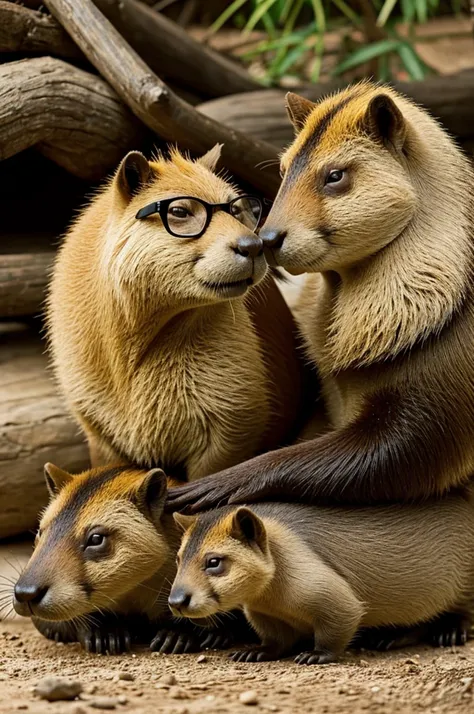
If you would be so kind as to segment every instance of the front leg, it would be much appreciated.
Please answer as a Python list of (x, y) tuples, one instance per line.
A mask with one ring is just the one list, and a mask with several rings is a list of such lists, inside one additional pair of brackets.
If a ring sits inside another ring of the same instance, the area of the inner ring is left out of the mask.
[(58, 622), (42, 620), (32, 617), (33, 624), (44, 636), (57, 642), (79, 642), (84, 650), (88, 653), (116, 655), (130, 651), (132, 643), (143, 641), (147, 619), (140, 616), (122, 617), (113, 613), (107, 613), (103, 614), (93, 613), (82, 619)]
[(32, 617), (31, 620), (36, 629), (45, 637), (56, 642), (69, 643), (74, 642), (78, 642), (78, 637), (77, 628), (74, 621), (50, 621), (41, 619), (36, 617)]
[(293, 649), (300, 638), (300, 634), (290, 625), (276, 618), (246, 609), (245, 613), (250, 624), (259, 636), (261, 640), (260, 644), (255, 645), (234, 651), (229, 655), (233, 661), (244, 662), (257, 662), (278, 660), (290, 654)]
[(312, 649), (301, 651), (295, 658), (296, 664), (307, 665), (324, 664), (335, 661), (345, 650), (354, 637), (359, 627), (364, 611), (364, 606), (359, 600), (346, 580), (334, 570), (321, 561), (315, 569), (311, 579), (307, 582), (300, 606), (302, 614), (307, 621), (312, 621), (314, 634), (314, 645)]
[(346, 426), (312, 440), (261, 455), (253, 459), (169, 492), (167, 509), (195, 512), (227, 503), (245, 503), (268, 499), (277, 499), (318, 503), (370, 504), (391, 501), (405, 502), (445, 492), (448, 488), (461, 485), (464, 472), (460, 459), (465, 456), (458, 446), (451, 424), (456, 424), (456, 415), (447, 412), (448, 405), (407, 389), (384, 389), (365, 398), (359, 416)]

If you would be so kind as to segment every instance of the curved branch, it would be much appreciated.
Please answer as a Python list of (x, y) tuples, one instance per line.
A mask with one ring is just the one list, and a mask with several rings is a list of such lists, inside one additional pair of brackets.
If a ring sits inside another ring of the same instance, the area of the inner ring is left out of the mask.
[(202, 154), (218, 142), (224, 144), (222, 159), (225, 166), (238, 176), (247, 181), (268, 196), (274, 196), (280, 183), (277, 167), (273, 165), (265, 169), (255, 168), (268, 161), (274, 162), (277, 153), (273, 146), (261, 141), (254, 140), (203, 115), (174, 94), (162, 80), (154, 74), (90, 0), (45, 0), (45, 4), (62, 24), (90, 61), (134, 112), (146, 125), (164, 139), (178, 143), (183, 147)]
[(58, 59), (40, 57), (0, 65), (0, 161), (35, 145), (44, 154), (74, 175), (91, 181), (100, 179), (115, 167), (128, 150), (139, 148), (143, 144), (144, 129), (103, 80)]

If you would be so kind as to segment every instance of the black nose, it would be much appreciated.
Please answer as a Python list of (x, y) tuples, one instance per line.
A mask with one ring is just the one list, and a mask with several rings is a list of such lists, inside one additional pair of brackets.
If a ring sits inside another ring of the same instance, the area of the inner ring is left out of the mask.
[(263, 252), (263, 242), (258, 236), (240, 236), (237, 240), (234, 250), (237, 254), (247, 257), (255, 258), (261, 256)]
[(14, 588), (15, 597), (18, 602), (23, 603), (38, 604), (43, 598), (48, 590), (48, 587), (42, 586), (35, 584), (21, 584), (19, 581)]
[(280, 248), (287, 234), (287, 231), (263, 227), (259, 234), (259, 236), (263, 241), (265, 247), (272, 248)]
[(169, 596), (168, 601), (170, 606), (178, 609), (188, 607), (191, 601), (191, 594), (183, 588), (173, 588)]

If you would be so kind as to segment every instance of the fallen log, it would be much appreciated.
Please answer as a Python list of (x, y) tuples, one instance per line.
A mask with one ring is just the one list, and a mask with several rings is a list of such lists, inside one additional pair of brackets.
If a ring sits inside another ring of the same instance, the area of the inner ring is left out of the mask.
[[(280, 183), (278, 170), (274, 163), (276, 152), (273, 146), (264, 142), (254, 140), (203, 115), (177, 96), (157, 75), (153, 74), (149, 68), (90, 0), (44, 0), (47, 7), (68, 32), (89, 60), (116, 91), (119, 96), (150, 129), (166, 140), (178, 143), (181, 147), (201, 154), (217, 143), (223, 143), (222, 163), (231, 171), (270, 197), (274, 196)], [(265, 164), (265, 168), (255, 169)], [(271, 162), (270, 167), (264, 162)]]
[(0, 318), (22, 317), (36, 315), (41, 311), (54, 258), (54, 252), (44, 252), (42, 253), (8, 254), (0, 256)]
[(100, 179), (114, 168), (128, 150), (140, 148), (143, 144), (145, 132), (143, 127), (123, 104), (112, 89), (102, 79), (58, 59), (39, 57), (0, 65), (0, 161), (32, 146), (36, 147), (46, 156), (76, 176), (92, 181)]
[(207, 98), (216, 97), (258, 89), (260, 85), (256, 83), (242, 66), (198, 42), (176, 23), (137, 0), (94, 0), (95, 4), (146, 63), (156, 73), (165, 81), (175, 82), (179, 86)]
[[(285, 91), (281, 90), (260, 90), (260, 91), (225, 97), (201, 104), (197, 108), (208, 117), (232, 127), (239, 131), (257, 139), (272, 143), (280, 149), (292, 141), (294, 134), (293, 128), (287, 116), (284, 104)], [(394, 87), (430, 111), (463, 145), (473, 146), (474, 138), (474, 70), (466, 70), (456, 75), (429, 77), (422, 82), (393, 83)], [(295, 90), (314, 101), (318, 100), (332, 92), (345, 86), (345, 83), (339, 81), (321, 85), (311, 85)]]
[(88, 466), (88, 450), (83, 437), (68, 412), (47, 369), (47, 359), (44, 353), (44, 344), (38, 339), (32, 342), (23, 336), (0, 337), (0, 390), (2, 394), (0, 405), (0, 538), (12, 536), (35, 527), (38, 513), (48, 503), (48, 496), (44, 481), (43, 468), (45, 462), (50, 461), (77, 473)]
[(4, 0), (0, 0), (0, 53), (7, 53), (12, 52), (26, 54), (45, 54), (70, 59), (79, 59), (83, 57), (79, 49), (57, 21), (50, 15)]

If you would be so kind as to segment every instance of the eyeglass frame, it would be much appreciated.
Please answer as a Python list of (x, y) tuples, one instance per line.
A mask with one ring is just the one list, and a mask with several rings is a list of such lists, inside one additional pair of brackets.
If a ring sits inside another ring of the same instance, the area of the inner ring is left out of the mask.
[[(260, 213), (255, 225), (253, 232), (257, 229), (263, 214), (263, 202), (259, 197), (251, 195), (243, 195), (237, 197), (226, 203), (208, 203), (202, 199), (191, 196), (179, 196), (150, 203), (141, 209), (136, 213), (135, 218), (140, 220), (156, 213), (159, 214), (164, 227), (170, 235), (180, 238), (200, 238), (205, 232), (209, 226), (213, 216), (216, 211), (222, 210), (238, 220), (238, 218), (231, 213), (231, 205), (236, 202), (243, 199), (251, 199), (258, 202), (260, 206)], [(170, 228), (168, 220), (167, 211), (171, 203), (181, 200), (190, 200), (195, 201), (203, 205), (207, 213), (206, 220), (204, 226), (200, 232), (193, 234), (182, 234), (176, 233)]]

